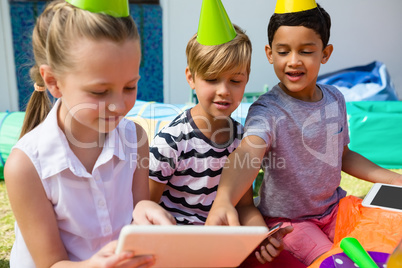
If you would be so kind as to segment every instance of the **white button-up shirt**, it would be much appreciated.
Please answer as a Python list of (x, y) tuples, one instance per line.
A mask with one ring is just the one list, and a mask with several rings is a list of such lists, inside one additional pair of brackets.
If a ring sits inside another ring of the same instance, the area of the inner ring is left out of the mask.
[[(66, 137), (57, 124), (57, 108), (60, 102), (59, 100), (43, 123), (21, 138), (14, 148), (20, 149), (30, 158), (38, 173), (48, 198), (53, 205), (61, 237), (71, 261), (77, 261), (89, 258), (107, 243), (118, 238), (121, 228), (132, 221), (133, 202), (132, 191), (132, 181), (137, 162), (137, 142), (135, 124), (127, 119), (123, 119), (116, 129), (107, 134), (105, 143), (102, 151), (94, 166), (92, 173), (88, 173), (83, 165), (70, 148)], [(12, 267), (35, 267), (16, 222), (15, 227), (16, 239), (12, 251), (10, 260)]]

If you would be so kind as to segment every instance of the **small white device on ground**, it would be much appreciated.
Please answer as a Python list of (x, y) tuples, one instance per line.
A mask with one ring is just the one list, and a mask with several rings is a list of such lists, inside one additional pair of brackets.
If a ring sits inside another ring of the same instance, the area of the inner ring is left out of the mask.
[(390, 184), (375, 183), (367, 194), (362, 202), (362, 206), (371, 207), (381, 208), (393, 211), (402, 212), (402, 186), (388, 185)]

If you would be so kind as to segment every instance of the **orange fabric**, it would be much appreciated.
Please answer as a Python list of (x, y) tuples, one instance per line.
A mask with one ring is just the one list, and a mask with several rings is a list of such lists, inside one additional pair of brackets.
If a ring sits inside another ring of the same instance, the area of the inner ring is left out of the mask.
[(341, 240), (345, 237), (353, 237), (357, 239), (367, 251), (376, 251), (388, 253), (392, 253), (395, 248), (402, 237), (402, 213), (384, 210), (385, 209), (363, 207), (361, 204), (362, 200), (354, 196), (347, 196), (340, 201), (334, 240), (334, 244), (331, 250), (326, 253), (316, 260), (309, 268), (318, 268), (323, 260), (332, 255), (343, 252), (339, 245)]

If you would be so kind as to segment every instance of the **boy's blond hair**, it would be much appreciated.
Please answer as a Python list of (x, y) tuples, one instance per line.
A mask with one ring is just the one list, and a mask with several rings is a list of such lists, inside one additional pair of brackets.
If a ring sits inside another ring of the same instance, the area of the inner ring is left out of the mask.
[(191, 73), (194, 75), (196, 74), (202, 78), (217, 76), (229, 70), (237, 68), (240, 70), (244, 68), (246, 69), (248, 75), (249, 75), (251, 62), (252, 46), (248, 37), (240, 27), (233, 25), (237, 33), (236, 37), (232, 40), (224, 44), (211, 46), (202, 45), (196, 40), (197, 34), (194, 35), (190, 40), (187, 45), (186, 51), (187, 63)]

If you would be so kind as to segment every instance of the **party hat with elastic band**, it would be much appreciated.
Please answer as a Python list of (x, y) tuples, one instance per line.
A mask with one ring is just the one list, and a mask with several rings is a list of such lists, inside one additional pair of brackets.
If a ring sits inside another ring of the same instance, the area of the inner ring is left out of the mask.
[(279, 14), (288, 13), (292, 13), (304, 11), (316, 8), (317, 6), (316, 1), (314, 0), (277, 0), (275, 11), (274, 13)]
[(107, 14), (114, 17), (129, 17), (129, 5), (128, 0), (65, 0), (70, 4), (82, 9), (95, 13), (102, 13)]
[(203, 0), (201, 10), (198, 29), (197, 40), (200, 44), (205, 45), (218, 45), (226, 43), (232, 40), (236, 37), (236, 32), (226, 12), (221, 0)]

